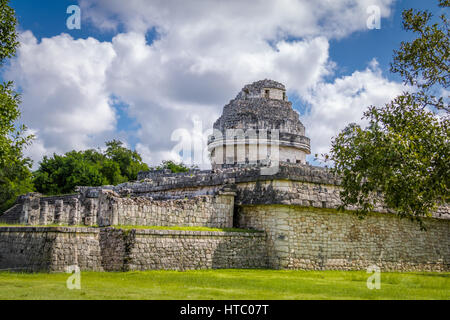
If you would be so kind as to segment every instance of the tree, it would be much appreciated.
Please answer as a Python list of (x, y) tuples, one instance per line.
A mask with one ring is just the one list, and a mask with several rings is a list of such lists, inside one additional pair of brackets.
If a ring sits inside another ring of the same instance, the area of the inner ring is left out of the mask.
[(148, 170), (148, 166), (142, 162), (141, 156), (135, 151), (130, 150), (122, 146), (122, 142), (114, 140), (106, 143), (107, 147), (105, 152), (92, 149), (83, 151), (71, 151), (62, 156), (54, 154), (52, 157), (44, 157), (40, 163), (40, 167), (34, 174), (34, 184), (37, 191), (49, 195), (73, 193), (77, 186), (92, 186), (115, 185), (132, 180), (137, 180), (137, 172)]
[[(448, 98), (444, 96), (448, 89), (449, 73), (449, 39), (448, 22), (444, 14), (440, 18), (440, 23), (431, 24), (432, 14), (427, 11), (404, 10), (403, 15), (403, 27), (408, 31), (412, 31), (419, 35), (414, 41), (402, 43), (400, 49), (395, 51), (391, 71), (399, 74), (404, 78), (404, 82), (416, 88), (412, 93), (406, 92), (383, 107), (370, 107), (363, 117), (369, 121), (369, 125), (364, 129), (354, 123), (347, 126), (332, 142), (331, 155), (326, 157), (334, 162), (333, 171), (342, 177), (342, 186), (341, 199), (344, 207), (351, 205), (356, 206), (358, 214), (363, 216), (374, 208), (381, 198), (390, 209), (402, 216), (419, 221), (423, 228), (422, 217), (427, 216), (440, 205), (448, 202), (450, 193), (450, 147), (449, 140), (450, 132)], [(441, 0), (438, 6), (449, 7), (449, 0)]]
[(123, 143), (121, 141), (113, 140), (106, 143), (107, 148), (106, 152), (106, 156), (112, 161), (118, 164), (120, 168), (121, 175), (127, 178), (127, 181), (133, 180), (137, 180), (137, 174), (141, 171), (148, 171), (149, 169), (148, 165), (142, 162), (141, 156), (135, 151), (123, 147)]
[(40, 167), (34, 174), (34, 183), (37, 191), (44, 194), (51, 195), (71, 193), (75, 191), (75, 187), (80, 186), (100, 186), (104, 184), (108, 184), (108, 180), (101, 172), (100, 162), (95, 161), (93, 158), (97, 158), (103, 159), (103, 155), (94, 150), (90, 150), (82, 152), (72, 151), (62, 156), (54, 154), (53, 157), (47, 157), (46, 155), (40, 163)]
[(166, 161), (162, 161), (162, 162), (159, 166), (154, 169), (157, 170), (171, 170), (172, 173), (175, 173), (188, 172), (193, 169), (194, 169), (198, 168), (195, 166), (188, 167), (182, 163), (178, 164), (173, 161), (169, 160), (164, 160)]
[[(20, 95), (14, 91), (12, 82), (0, 83), (0, 212), (2, 212), (10, 207), (15, 201), (18, 195), (32, 191), (31, 174), (30, 170), (32, 163), (30, 159), (23, 156), (23, 150), (33, 139), (33, 135), (25, 135), (26, 129), (24, 125), (21, 126), (16, 123), (20, 117)], [(14, 10), (10, 7), (8, 0), (0, 0), (0, 66), (2, 66), (7, 59), (13, 57), (19, 44), (17, 40), (17, 21)]]
[[(421, 106), (429, 106), (449, 112), (448, 103), (448, 98), (440, 97), (443, 88), (448, 88), (450, 77), (449, 54), (449, 23), (444, 13), (439, 17), (438, 22), (431, 24), (433, 16), (429, 11), (416, 11), (409, 9), (402, 13), (404, 30), (415, 32), (419, 37), (410, 42), (402, 42), (399, 50), (394, 50), (394, 58), (391, 64), (391, 72), (398, 73), (403, 77), (405, 83), (416, 87), (418, 91), (410, 94)], [(439, 6), (447, 9), (450, 5), (450, 0), (439, 0)]]
[(9, 5), (9, 0), (0, 0), (0, 60), (0, 64), (3, 64), (5, 59), (13, 57), (19, 44), (18, 39), (17, 41), (18, 35), (16, 30), (17, 24), (17, 20), (15, 16), (15, 11)]

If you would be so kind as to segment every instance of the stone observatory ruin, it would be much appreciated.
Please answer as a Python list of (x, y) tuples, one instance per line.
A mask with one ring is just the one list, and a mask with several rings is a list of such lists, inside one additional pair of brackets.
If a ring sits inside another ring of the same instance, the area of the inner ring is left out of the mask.
[[(271, 80), (262, 80), (245, 86), (234, 99), (224, 107), (222, 116), (214, 124), (214, 134), (209, 138), (208, 147), (211, 153), (212, 170), (197, 170), (175, 174), (165, 171), (140, 172), (136, 181), (113, 186), (93, 187), (79, 187), (75, 194), (49, 197), (38, 194), (21, 195), (13, 207), (0, 216), (0, 222), (7, 225), (0, 227), (0, 269), (63, 272), (68, 267), (76, 265), (82, 270), (111, 271), (166, 269), (182, 270), (216, 268), (260, 268), (326, 270), (363, 270), (374, 264), (383, 270), (410, 271), (415, 270), (450, 271), (450, 209), (445, 203), (430, 217), (423, 219), (428, 231), (420, 230), (419, 225), (390, 212), (381, 204), (362, 221), (348, 207), (346, 211), (337, 211), (340, 204), (340, 179), (324, 168), (306, 164), (306, 155), (310, 153), (310, 141), (306, 136), (304, 127), (288, 99), (284, 85)], [(197, 231), (183, 229), (178, 227), (199, 227), (220, 228), (220, 231)], [(162, 230), (149, 227), (167, 227)]]
[(261, 164), (280, 161), (290, 163), (306, 164), (306, 155), (310, 154), (310, 140), (305, 135), (305, 128), (299, 119), (299, 115), (292, 107), (292, 103), (288, 101), (285, 86), (272, 80), (263, 80), (245, 86), (237, 96), (237, 97), (224, 107), (222, 116), (214, 124), (214, 133), (208, 141), (208, 148), (211, 153), (212, 168), (222, 168), (226, 166), (232, 166), (246, 164)]

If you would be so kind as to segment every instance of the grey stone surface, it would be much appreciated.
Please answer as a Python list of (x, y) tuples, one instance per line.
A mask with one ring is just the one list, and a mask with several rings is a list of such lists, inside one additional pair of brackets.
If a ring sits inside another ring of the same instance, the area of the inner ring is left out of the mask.
[(65, 272), (67, 267), (76, 265), (83, 271), (118, 271), (141, 270), (178, 270), (224, 268), (263, 268), (267, 266), (267, 259), (264, 233), (209, 232), (189, 231), (157, 230), (125, 230), (109, 228), (28, 227), (0, 227), (0, 269), (13, 271), (42, 272)]
[(285, 87), (280, 83), (270, 80), (262, 80), (246, 86), (242, 89), (240, 93), (224, 107), (222, 116), (215, 122), (213, 127), (225, 134), (227, 129), (260, 129), (264, 130), (277, 129), (282, 132), (289, 133), (293, 135), (305, 136), (305, 128), (299, 119), (299, 115), (292, 107), (292, 103), (286, 100), (264, 98), (261, 94), (262, 88), (275, 88), (285, 91)]
[(230, 193), (219, 191), (212, 195), (200, 195), (188, 198), (183, 198), (160, 200), (154, 200), (150, 197), (141, 196), (123, 197), (112, 190), (98, 190), (98, 198), (88, 198), (81, 194), (68, 196), (64, 199), (53, 199), (34, 194), (20, 198), (18, 203), (0, 219), (5, 223), (20, 223), (26, 225), (45, 225), (49, 224), (98, 226), (123, 225), (164, 226), (200, 226), (216, 228), (227, 228), (232, 227), (234, 207), (234, 192)]
[(374, 213), (362, 220), (350, 212), (337, 212), (336, 210), (309, 208), (285, 205), (246, 205), (239, 208), (238, 219), (240, 227), (264, 230), (267, 234), (267, 247), (269, 259), (269, 267), (277, 269), (302, 269), (325, 270), (329, 269), (346, 270), (363, 270), (372, 265), (376, 265), (384, 271), (450, 271), (450, 220), (442, 220), (430, 218), (425, 219), (426, 231), (420, 230), (419, 225), (406, 219), (401, 219), (394, 214)]
[(310, 154), (310, 139), (305, 136), (305, 128), (299, 118), (299, 114), (292, 107), (292, 103), (288, 101), (284, 85), (275, 81), (266, 79), (245, 86), (236, 97), (224, 106), (222, 115), (214, 124), (214, 133), (208, 138), (208, 148), (211, 153), (212, 168), (222, 168), (229, 165), (234, 166), (244, 163), (261, 163), (265, 161), (288, 161), (296, 163), (306, 163), (306, 154)]

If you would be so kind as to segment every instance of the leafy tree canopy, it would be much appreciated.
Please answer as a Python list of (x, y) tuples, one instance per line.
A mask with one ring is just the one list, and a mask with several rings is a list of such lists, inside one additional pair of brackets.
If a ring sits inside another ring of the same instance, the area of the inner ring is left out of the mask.
[[(32, 135), (25, 135), (26, 127), (16, 124), (20, 117), (20, 109), (19, 111), (20, 98), (19, 94), (14, 91), (12, 82), (0, 83), (0, 212), (2, 212), (10, 207), (15, 201), (18, 195), (28, 192), (32, 190), (31, 173), (30, 169), (32, 164), (31, 159), (23, 157), (23, 150), (33, 139)], [(0, 66), (1, 68), (6, 60), (14, 56), (18, 45), (16, 28), (17, 26), (17, 21), (14, 10), (10, 7), (8, 0), (0, 0)]]
[(195, 166), (191, 166), (189, 167), (182, 163), (179, 163), (179, 164), (175, 162), (170, 160), (165, 160), (167, 161), (163, 161), (160, 165), (153, 169), (156, 170), (171, 170), (173, 174), (174, 173), (187, 172), (193, 169), (194, 169), (198, 168)]
[(124, 147), (122, 142), (115, 140), (106, 143), (107, 148), (105, 154), (107, 158), (118, 164), (120, 169), (121, 174), (125, 177), (128, 181), (137, 179), (137, 174), (141, 171), (145, 171), (150, 170), (148, 166), (142, 162), (141, 156), (135, 151), (128, 149)]
[[(418, 101), (421, 106), (429, 106), (439, 109), (443, 109), (448, 112), (448, 94), (445, 98), (442, 90), (448, 88), (450, 78), (449, 53), (449, 23), (445, 13), (438, 17), (436, 22), (433, 23), (433, 15), (428, 11), (417, 11), (409, 8), (402, 13), (403, 21), (403, 28), (408, 31), (415, 33), (418, 37), (410, 42), (402, 42), (399, 50), (394, 50), (394, 54), (393, 63), (391, 63), (391, 72), (398, 73), (403, 77), (405, 84), (417, 87), (417, 91), (410, 94)], [(439, 0), (439, 6), (447, 9), (450, 5), (450, 0)]]
[(34, 174), (34, 183), (37, 191), (44, 194), (64, 194), (74, 192), (77, 186), (90, 186), (113, 185), (137, 179), (137, 172), (149, 170), (148, 166), (142, 162), (141, 156), (135, 151), (130, 150), (124, 147), (121, 141), (113, 140), (106, 143), (107, 149), (103, 152), (98, 150), (74, 151), (69, 152), (62, 156), (54, 154), (52, 157), (44, 157), (40, 163), (40, 167)]
[(17, 20), (15, 16), (15, 11), (9, 5), (9, 0), (0, 0), (0, 62), (2, 65), (5, 59), (13, 57), (19, 44), (18, 39), (17, 41), (18, 36), (16, 28), (17, 26)]
[[(450, 189), (450, 151), (449, 136), (450, 132), (448, 98), (449, 64), (449, 38), (448, 23), (445, 13), (439, 18), (439, 22), (432, 23), (432, 14), (427, 11), (415, 11), (411, 9), (403, 11), (403, 25), (406, 30), (417, 34), (417, 38), (410, 42), (403, 42), (399, 50), (395, 51), (391, 71), (401, 75), (406, 83), (415, 87), (413, 93), (406, 92), (383, 107), (371, 107), (363, 116), (370, 124), (364, 129), (355, 124), (351, 124), (340, 133), (332, 142), (331, 155), (325, 157), (334, 162), (334, 172), (342, 176), (342, 187), (341, 198), (344, 206), (355, 205), (362, 216), (373, 209), (379, 198), (374, 196), (383, 196), (385, 205), (402, 216), (418, 221), (423, 225), (421, 217), (428, 216), (440, 205), (449, 201)], [(444, 8), (449, 8), (449, 0), (441, 0), (438, 5)]]

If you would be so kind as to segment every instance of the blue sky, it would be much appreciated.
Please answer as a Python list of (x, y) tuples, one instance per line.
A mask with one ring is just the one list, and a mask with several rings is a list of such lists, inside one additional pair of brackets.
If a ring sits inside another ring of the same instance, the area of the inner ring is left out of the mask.
[[(420, 10), (431, 10), (436, 16), (442, 11), (436, 6), (430, 6), (431, 1), (415, 0), (396, 1), (393, 7), (393, 15), (388, 18), (382, 19), (381, 29), (376, 30), (356, 32), (349, 37), (331, 41), (331, 58), (339, 64), (339, 74), (347, 74), (353, 70), (364, 68), (373, 57), (377, 58), (383, 71), (389, 76), (394, 77), (396, 76), (388, 73), (393, 50), (398, 48), (400, 43), (412, 39), (412, 35), (403, 30), (401, 24), (401, 13), (404, 9), (413, 8)], [(65, 13), (68, 6), (79, 3), (72, 0), (40, 0), (38, 5), (32, 1), (24, 1), (14, 0), (10, 3), (18, 15), (21, 30), (31, 30), (37, 38), (50, 37), (64, 33), (69, 33), (74, 39), (92, 37), (102, 41), (110, 41), (115, 35), (124, 30), (120, 28), (115, 31), (101, 31), (90, 23), (83, 24), (82, 30), (68, 30), (65, 23), (69, 15)], [(148, 33), (150, 42), (156, 35), (153, 31)]]
[[(393, 53), (402, 41), (412, 39), (401, 27), (401, 11), (406, 8), (429, 9), (439, 14), (435, 1), (336, 1), (333, 8), (292, 1), (281, 8), (255, 10), (246, 4), (222, 4), (223, 8), (215, 10), (216, 6), (194, 10), (185, 2), (135, 1), (133, 5), (125, 5), (126, 1), (56, 0), (27, 1), (11, 0), (16, 11), (24, 41), (17, 57), (2, 77), (14, 80), (23, 95), (23, 121), (39, 138), (29, 152), (37, 164), (41, 155), (83, 148), (102, 146), (105, 139), (119, 138), (142, 153), (149, 163), (155, 164), (164, 159), (177, 157), (175, 136), (182, 130), (195, 131), (195, 118), (201, 121), (203, 131), (210, 127), (228, 101), (247, 83), (266, 77), (283, 82), (312, 139), (313, 153), (326, 151), (331, 137), (347, 123), (358, 120), (367, 105), (384, 103), (403, 90), (399, 77), (388, 72)], [(382, 13), (381, 29), (367, 30), (365, 8), (371, 4), (379, 5)], [(82, 6), (82, 30), (67, 30), (67, 7), (74, 4)], [(191, 144), (203, 143), (190, 134)]]

